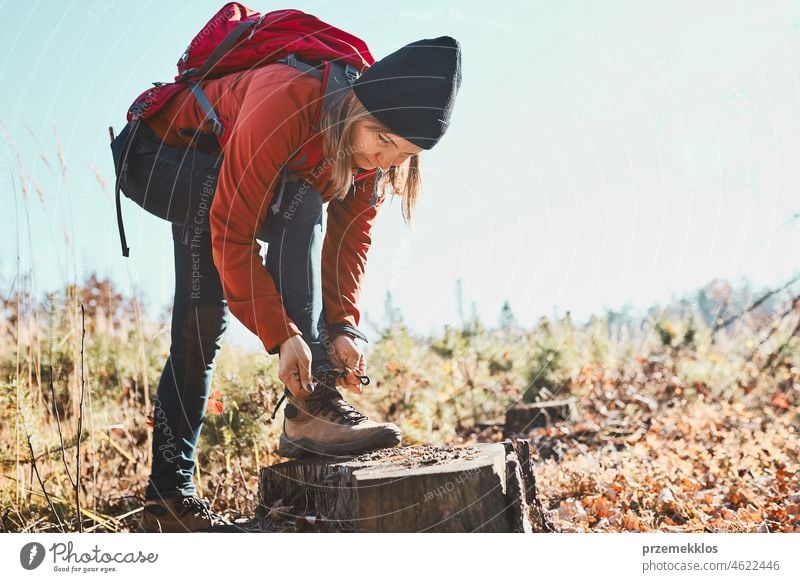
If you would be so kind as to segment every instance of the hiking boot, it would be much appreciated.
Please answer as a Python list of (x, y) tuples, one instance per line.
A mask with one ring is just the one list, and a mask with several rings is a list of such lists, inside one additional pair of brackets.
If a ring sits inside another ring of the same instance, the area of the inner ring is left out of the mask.
[(330, 455), (334, 456), (353, 455), (372, 450), (397, 446), (401, 441), (402, 433), (396, 424), (373, 422), (347, 402), (336, 388), (336, 379), (342, 375), (335, 370), (314, 373), (314, 378), (318, 380), (316, 388), (312, 394), (303, 399), (288, 395), (284, 415), (283, 432), (280, 437), (278, 454), (284, 457), (297, 458), (312, 455)]
[(165, 498), (153, 500), (146, 500), (141, 516), (137, 533), (167, 533), (213, 531), (228, 528), (232, 525), (216, 513), (211, 511), (208, 501), (194, 496), (184, 497)]

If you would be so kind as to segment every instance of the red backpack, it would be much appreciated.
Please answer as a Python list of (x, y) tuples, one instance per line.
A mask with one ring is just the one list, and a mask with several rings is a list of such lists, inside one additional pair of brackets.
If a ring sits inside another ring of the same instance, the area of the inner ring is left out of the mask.
[[(155, 83), (136, 98), (127, 113), (128, 127), (116, 139), (110, 127), (117, 177), (115, 187), (116, 211), (123, 256), (129, 256), (122, 220), (120, 190), (124, 189), (131, 138), (139, 123), (158, 112), (177, 92), (188, 87), (205, 113), (204, 125), (209, 127), (221, 148), (229, 137), (229, 120), (218, 115), (199, 85), (201, 81), (278, 62), (285, 63), (322, 80), (322, 106), (314, 122), (315, 126), (337, 91), (352, 83), (364, 70), (375, 62), (364, 41), (299, 10), (289, 9), (260, 14), (236, 2), (230, 2), (217, 12), (193, 39), (177, 63), (178, 71), (174, 81), (169, 83)], [(124, 194), (152, 213), (169, 220), (168, 215), (153, 210), (153, 206), (145, 203), (146, 192), (141, 193), (141, 199), (128, 188)], [(282, 172), (285, 180), (285, 168), (302, 153), (298, 150), (287, 160)], [(202, 127), (194, 130), (195, 136), (207, 136)], [(175, 200), (167, 200), (164, 207), (175, 208)]]
[(341, 65), (351, 80), (375, 62), (366, 44), (360, 39), (299, 10), (276, 10), (262, 15), (236, 2), (230, 2), (217, 12), (194, 38), (177, 63), (178, 72), (173, 83), (154, 83), (154, 87), (143, 92), (128, 109), (128, 120), (145, 119), (158, 111), (181, 88), (189, 86), (207, 116), (207, 121), (223, 146), (226, 139), (226, 121), (215, 115), (197, 82), (277, 62), (284, 62), (306, 72), (320, 76), (326, 89), (333, 69), (332, 62)]

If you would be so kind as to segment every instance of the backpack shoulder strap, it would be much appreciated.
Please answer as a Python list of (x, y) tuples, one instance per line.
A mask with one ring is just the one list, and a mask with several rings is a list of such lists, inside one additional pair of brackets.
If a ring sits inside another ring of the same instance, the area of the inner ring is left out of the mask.
[[(323, 71), (301, 61), (292, 53), (287, 58), (277, 61), (291, 66), (322, 79), (321, 106), (317, 111), (316, 116), (313, 121), (314, 127), (318, 128), (323, 114), (330, 108), (340, 92), (348, 88), (360, 76), (357, 68), (349, 64), (344, 64), (334, 61), (326, 61)], [(309, 153), (308, 144), (304, 144), (289, 156), (287, 163), (290, 167), (305, 164)]]
[(181, 81), (190, 78), (196, 78), (203, 79), (210, 71), (228, 52), (245, 33), (258, 24), (261, 20), (245, 20), (228, 33), (224, 39), (217, 45), (199, 69), (189, 69), (176, 80)]
[[(349, 88), (359, 76), (359, 72), (357, 68), (349, 64), (345, 64), (335, 61), (329, 61), (326, 65), (323, 80), (323, 88), (324, 94), (322, 104), (319, 115), (328, 110), (337, 97), (339, 93)], [(319, 117), (314, 124), (318, 125)]]

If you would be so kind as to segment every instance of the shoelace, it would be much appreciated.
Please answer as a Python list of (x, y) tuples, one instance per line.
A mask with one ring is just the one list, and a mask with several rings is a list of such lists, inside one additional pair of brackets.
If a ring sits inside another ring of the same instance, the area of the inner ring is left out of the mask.
[[(346, 377), (348, 373), (347, 371), (330, 370), (331, 371), (312, 373), (312, 377), (321, 382), (320, 376), (326, 374), (335, 375), (332, 379), (328, 379), (329, 385), (335, 387), (337, 378)], [(271, 420), (274, 420), (277, 413), (281, 405), (286, 398), (292, 397), (292, 394), (286, 386), (282, 395), (275, 407), (271, 415)], [(357, 375), (362, 385), (367, 385), (371, 382), (367, 375), (361, 376)]]
[(206, 500), (194, 496), (182, 498), (181, 503), (183, 510), (180, 517), (190, 512), (194, 513), (198, 513), (208, 520), (212, 525), (224, 523), (222, 517), (211, 510), (209, 502)]
[(309, 413), (315, 416), (321, 413), (330, 412), (336, 417), (350, 424), (358, 424), (368, 418), (348, 403), (337, 389), (333, 388), (326, 384), (320, 384), (315, 390), (314, 394), (305, 400)]
[[(346, 377), (349, 372), (345, 370), (341, 371), (333, 369), (311, 374), (317, 381), (317, 386), (313, 394), (304, 400), (311, 414), (315, 415), (327, 408), (336, 416), (352, 424), (357, 424), (368, 418), (359, 412), (347, 402), (336, 388), (336, 381), (340, 378)], [(284, 392), (272, 413), (271, 418), (274, 419), (283, 401), (292, 395), (288, 388), (284, 388)], [(368, 385), (370, 381), (369, 377), (357, 375), (362, 385)]]

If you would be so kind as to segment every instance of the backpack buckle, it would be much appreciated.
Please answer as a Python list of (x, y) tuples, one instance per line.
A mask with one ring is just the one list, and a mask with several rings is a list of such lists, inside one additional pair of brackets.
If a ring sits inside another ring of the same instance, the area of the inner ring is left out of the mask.
[(350, 64), (346, 64), (344, 71), (346, 77), (349, 84), (351, 85), (357, 80), (360, 75), (359, 70), (354, 66)]

